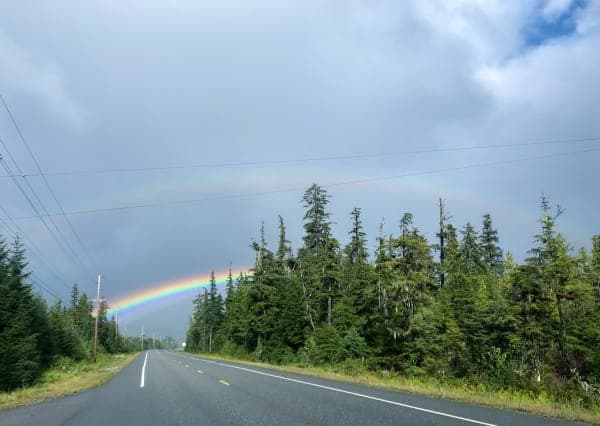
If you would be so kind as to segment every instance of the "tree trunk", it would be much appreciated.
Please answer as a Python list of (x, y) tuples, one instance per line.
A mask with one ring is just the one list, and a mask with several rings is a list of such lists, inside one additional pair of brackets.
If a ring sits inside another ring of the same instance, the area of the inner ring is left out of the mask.
[(328, 290), (328, 298), (327, 302), (328, 304), (327, 317), (327, 321), (328, 325), (331, 325), (332, 319), (332, 307), (331, 288), (331, 283), (329, 283)]
[(439, 202), (439, 224), (440, 228), (439, 233), (440, 255), (440, 287), (444, 287), (445, 281), (445, 271), (444, 267), (445, 255), (444, 239), (445, 233), (445, 221), (444, 206), (443, 201), (440, 197)]
[(562, 301), (559, 295), (557, 293), (556, 296), (557, 310), (559, 315), (560, 327), (560, 336), (559, 345), (561, 353), (561, 357), (563, 362), (563, 373), (565, 376), (568, 375), (570, 367), (570, 358), (568, 352), (566, 338), (566, 326), (564, 317), (562, 309)]
[(306, 289), (303, 278), (301, 273), (301, 278), (303, 294), (307, 316), (309, 320), (313, 332), (317, 331), (316, 330), (313, 320), (309, 303), (308, 304), (308, 299)]

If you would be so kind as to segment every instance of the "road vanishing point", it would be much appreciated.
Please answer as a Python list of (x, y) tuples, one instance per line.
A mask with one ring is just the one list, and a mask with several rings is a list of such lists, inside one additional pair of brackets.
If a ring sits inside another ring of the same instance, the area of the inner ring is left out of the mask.
[(185, 354), (166, 351), (150, 350), (125, 367), (107, 385), (74, 395), (11, 410), (0, 412), (0, 425), (84, 425), (89, 426), (150, 425), (415, 425), (573, 425), (577, 424), (509, 411), (363, 386), (338, 382), (228, 362), (192, 357)]

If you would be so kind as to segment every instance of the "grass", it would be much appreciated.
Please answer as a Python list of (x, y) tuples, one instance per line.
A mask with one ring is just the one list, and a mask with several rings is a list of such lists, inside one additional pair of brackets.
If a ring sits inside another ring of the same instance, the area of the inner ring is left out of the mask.
[(0, 393), (0, 411), (39, 402), (76, 393), (88, 389), (104, 385), (125, 366), (136, 358), (139, 354), (131, 354), (105, 355), (99, 355), (95, 364), (90, 361), (73, 362), (65, 360), (61, 363), (56, 363), (54, 367), (46, 370), (36, 384), (30, 387), (19, 389), (9, 393)]
[(356, 369), (349, 374), (340, 371), (332, 366), (319, 367), (298, 365), (274, 365), (266, 363), (248, 361), (225, 355), (216, 355), (199, 354), (198, 356), (215, 359), (229, 360), (244, 364), (337, 381), (412, 393), (427, 396), (483, 405), (501, 409), (508, 409), (546, 417), (583, 422), (600, 425), (600, 409), (593, 410), (553, 401), (546, 395), (542, 394), (536, 397), (516, 390), (493, 390), (487, 389), (483, 386), (473, 387), (463, 383), (442, 383), (434, 379), (415, 378), (392, 375), (385, 377), (381, 374)]

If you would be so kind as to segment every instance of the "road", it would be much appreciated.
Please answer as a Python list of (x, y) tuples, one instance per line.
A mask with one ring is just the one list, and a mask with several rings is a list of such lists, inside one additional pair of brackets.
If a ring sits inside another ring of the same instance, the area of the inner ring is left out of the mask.
[(560, 425), (575, 424), (507, 411), (338, 382), (247, 366), (230, 362), (218, 362), (166, 351), (148, 351), (126, 367), (107, 385), (71, 396), (8, 411), (0, 412), (0, 425), (84, 425), (88, 426), (151, 425), (527, 425)]

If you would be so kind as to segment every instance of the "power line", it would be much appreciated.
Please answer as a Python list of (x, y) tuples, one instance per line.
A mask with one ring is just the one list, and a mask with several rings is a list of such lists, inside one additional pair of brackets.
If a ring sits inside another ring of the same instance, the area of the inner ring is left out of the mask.
[[(366, 183), (378, 181), (398, 179), (409, 177), (429, 175), (471, 169), (497, 166), (511, 164), (521, 162), (532, 161), (578, 154), (600, 151), (600, 148), (591, 148), (589, 149), (565, 152), (535, 156), (481, 163), (476, 163), (467, 165), (400, 174), (359, 179), (344, 181), (320, 185), (323, 187), (334, 187)], [(172, 205), (176, 205), (193, 204), (202, 202), (255, 197), (280, 193), (294, 192), (304, 190), (305, 188), (295, 187), (291, 188), (280, 189), (244, 194), (237, 194), (208, 197), (175, 201), (162, 201), (151, 203), (91, 209), (87, 209), (64, 212), (68, 215), (79, 215), (120, 211)], [(37, 216), (22, 216), (14, 219), (29, 219), (34, 218)]]
[[(96, 266), (93, 258), (69, 219), (64, 210), (55, 193), (50, 185), (37, 160), (29, 144), (23, 134), (3, 96), (0, 93), (0, 99), (12, 122), (21, 140), (25, 146), (37, 169), (39, 174), (43, 179), (48, 190), (61, 212), (71, 231), (75, 236), (81, 247), (91, 263), (92, 267)], [(24, 175), (23, 177), (27, 183), (28, 181)], [(28, 182), (28, 184), (31, 189), (31, 187)]]
[[(0, 209), (6, 217), (4, 218), (0, 218), (0, 222), (3, 223), (5, 228), (14, 239), (21, 235), (29, 247), (30, 252), (37, 256), (37, 257), (46, 267), (49, 272), (60, 282), (66, 287), (68, 288), (66, 283), (68, 280), (52, 266), (52, 264), (45, 259), (41, 251), (14, 220), (9, 214), (4, 207), (0, 203)], [(16, 230), (16, 231), (6, 222), (9, 221)]]
[[(44, 225), (47, 230), (61, 248), (63, 250), (68, 254), (65, 247), (63, 242), (59, 240), (54, 232), (48, 225), (44, 220), (42, 216), (33, 202), (16, 178), (12, 178), (13, 182), (19, 191), (23, 196), (34, 211), (36, 215)], [(0, 163), (4, 168), (6, 170), (10, 172), (10, 166), (8, 166), (4, 160), (0, 156)], [(41, 201), (35, 192), (36, 191), (32, 191), (38, 203)], [(2, 144), (6, 151), (6, 146), (0, 137), (0, 144)], [(56, 224), (51, 220), (55, 227), (56, 229)], [(45, 209), (44, 213), (47, 215), (47, 211)], [(33, 188), (29, 185), (30, 191)]]
[[(46, 285), (42, 284), (42, 280), (38, 278), (34, 279), (31, 276), (35, 276), (32, 271), (30, 278), (29, 277), (30, 281), (37, 285), (51, 295), (59, 300), (63, 300)], [(4, 219), (0, 218), (0, 222), (3, 223), (5, 229), (12, 237), (16, 239), (19, 235), (8, 225)], [(45, 262), (45, 261), (39, 252), (37, 255), (41, 261)], [(0, 204), (0, 211), (1, 209), (6, 215), (7, 213)], [(39, 251), (32, 243), (30, 248), (34, 248)], [(60, 278), (56, 276), (60, 282), (62, 282)], [(23, 237), (26, 238), (26, 237), (23, 233)], [(13, 224), (17, 227), (19, 225)]]
[[(28, 187), (44, 211), (44, 215), (41, 214), (36, 206), (16, 178), (13, 176), (12, 181), (26, 200), (36, 215), (40, 220), (48, 232), (52, 237), (63, 252), (69, 257), (77, 263), (78, 263), (85, 269), (87, 268), (83, 264), (58, 227), (48, 212), (37, 194), (32, 187), (28, 183)], [(18, 171), (21, 171), (1, 137), (0, 139), (0, 143), (8, 154)], [(0, 163), (8, 173), (12, 173), (11, 169), (0, 155)], [(48, 217), (56, 230), (56, 234), (44, 220), (44, 217)], [(62, 241), (58, 238), (57, 233), (61, 235), (64, 241)]]
[[(120, 168), (89, 170), (80, 170), (49, 172), (42, 174), (41, 172), (18, 175), (22, 177), (46, 176), (50, 175), (59, 176), (95, 174), (126, 173), (156, 171), (176, 170), (200, 168), (215, 168), (236, 167), (298, 163), (348, 160), (391, 157), (394, 156), (434, 153), (453, 152), (508, 148), (560, 144), (573, 144), (589, 142), (600, 142), (600, 137), (587, 137), (585, 138), (574, 138), (532, 142), (479, 145), (477, 145), (443, 148), (437, 148), (413, 150), (357, 154), (338, 156), (310, 157), (297, 159), (261, 160), (238, 162), (211, 163), (182, 165), (158, 166), (154, 167)], [(0, 175), (5, 178), (11, 176), (5, 175)]]
[(29, 280), (30, 281), (35, 284), (40, 288), (42, 289), (52, 296), (66, 305), (66, 302), (59, 296), (53, 291), (39, 280), (39, 278), (34, 279), (30, 277)]

